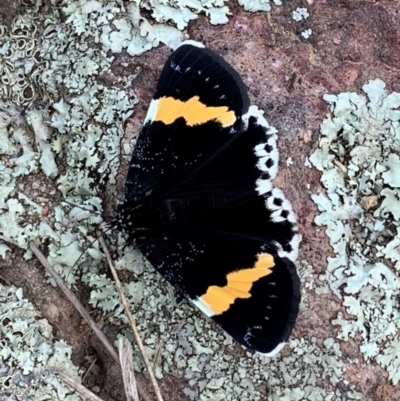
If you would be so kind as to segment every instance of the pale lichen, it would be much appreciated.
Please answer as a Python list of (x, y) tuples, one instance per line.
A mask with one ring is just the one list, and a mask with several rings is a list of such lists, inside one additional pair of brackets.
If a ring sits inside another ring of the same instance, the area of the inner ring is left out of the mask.
[(283, 1), (279, 0), (238, 0), (238, 3), (242, 6), (243, 6), (246, 11), (254, 12), (261, 11), (270, 11), (271, 9), (271, 4), (273, 3), (276, 5), (281, 5)]
[[(119, 299), (110, 279), (102, 274), (102, 258), (94, 230), (102, 224), (103, 196), (106, 189), (113, 191), (121, 155), (120, 144), (124, 131), (124, 124), (137, 100), (131, 87), (134, 76), (115, 77), (111, 68), (117, 53), (124, 52), (131, 56), (137, 56), (163, 42), (174, 49), (183, 39), (182, 29), (202, 12), (214, 23), (226, 23), (229, 11), (224, 0), (206, 1), (186, 0), (170, 2), (158, 1), (95, 1), (61, 0), (62, 8), (50, 7), (42, 15), (35, 6), (28, 16), (20, 16), (0, 39), (0, 54), (7, 58), (5, 74), (13, 80), (1, 87), (3, 100), (0, 104), (0, 142), (2, 157), (0, 164), (0, 239), (8, 242), (0, 244), (0, 257), (8, 257), (12, 245), (26, 249), (30, 240), (36, 239), (46, 243), (49, 260), (70, 285), (82, 280), (92, 290), (90, 302), (105, 312), (114, 312), (108, 319), (125, 321)], [(156, 368), (156, 376), (172, 375), (185, 379), (184, 392), (191, 400), (263, 400), (330, 399), (345, 400), (359, 397), (351, 387), (343, 386), (334, 392), (323, 388), (315, 378), (321, 376), (333, 385), (345, 376), (340, 352), (335, 344), (327, 343), (320, 345), (313, 339), (292, 340), (285, 353), (272, 359), (250, 353), (239, 347), (209, 320), (184, 301), (177, 305), (171, 288), (136, 252), (124, 247), (124, 239), (119, 236), (117, 240), (109, 239), (113, 251), (119, 255), (117, 265), (130, 278), (124, 287), (148, 353), (152, 358), (162, 342), (161, 360)], [(27, 175), (39, 180), (55, 181), (57, 189), (52, 196), (53, 204), (27, 195), (31, 187), (23, 180)], [(29, 52), (10, 50), (10, 44), (17, 43), (12, 35), (21, 28), (28, 39)], [(268, 0), (239, 1), (248, 11), (269, 10), (272, 2)], [(140, 358), (135, 357), (136, 370), (143, 370)], [(124, 144), (124, 155), (129, 156), (132, 147)], [(24, 72), (23, 78), (12, 75), (15, 70)], [(59, 393), (50, 399), (62, 399), (63, 395)], [(302, 372), (302, 366), (306, 366), (309, 373)], [(21, 114), (21, 106), (27, 109)], [(25, 257), (33, 257), (27, 251)], [(129, 337), (127, 329), (122, 330)]]
[[(186, 28), (189, 22), (198, 18), (201, 13), (205, 14), (212, 24), (223, 24), (228, 22), (229, 8), (225, 5), (226, 1), (222, 0), (201, 1), (197, 0), (180, 0), (172, 2), (158, 1), (145, 2), (138, 0), (130, 1), (126, 6), (121, 2), (116, 1), (103, 4), (97, 1), (89, 1), (82, 4), (77, 1), (65, 1), (63, 10), (67, 16), (67, 23), (72, 24), (77, 34), (93, 38), (96, 43), (100, 43), (105, 51), (110, 50), (114, 53), (120, 53), (125, 49), (130, 56), (139, 55), (162, 43), (174, 48), (183, 40), (182, 30)], [(146, 18), (145, 14), (150, 14), (155, 23)]]
[(309, 159), (309, 164), (322, 171), (321, 181), (326, 190), (326, 195), (321, 194), (312, 196), (321, 214), (315, 218), (316, 225), (325, 226), (335, 256), (329, 258), (326, 272), (320, 277), (342, 301), (351, 318), (346, 320), (341, 313), (332, 323), (340, 326), (338, 337), (342, 339), (361, 337), (360, 350), (366, 359), (373, 359), (386, 368), (393, 383), (397, 384), (400, 378), (399, 364), (396, 353), (389, 353), (398, 343), (398, 332), (400, 328), (400, 313), (398, 301), (400, 286), (400, 238), (399, 234), (400, 218), (399, 164), (400, 140), (400, 93), (389, 93), (385, 88), (385, 83), (376, 78), (363, 86), (364, 95), (351, 92), (342, 93), (338, 95), (327, 95), (323, 98), (331, 104), (331, 114), (321, 123), (321, 135), (318, 148)]
[(296, 8), (292, 13), (292, 19), (298, 22), (304, 19), (304, 20), (308, 18), (309, 16), (308, 10), (306, 8), (302, 7), (301, 7)]
[(311, 36), (312, 32), (312, 31), (309, 27), (309, 29), (304, 30), (301, 34), (302, 37), (306, 39), (307, 39)]
[(71, 360), (71, 347), (61, 340), (55, 340), (52, 333), (52, 328), (46, 320), (42, 318), (29, 301), (23, 297), (22, 290), (14, 287), (6, 287), (0, 284), (0, 401), (12, 401), (56, 399), (67, 401), (79, 401), (83, 399), (68, 388), (57, 376), (56, 372), (63, 372), (76, 381), (80, 383), (78, 368), (74, 366)]

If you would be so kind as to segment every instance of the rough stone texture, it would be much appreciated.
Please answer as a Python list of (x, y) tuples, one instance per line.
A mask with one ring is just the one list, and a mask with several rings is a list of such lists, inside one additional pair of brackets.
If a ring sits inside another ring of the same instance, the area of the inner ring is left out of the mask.
[[(274, 7), (271, 13), (247, 13), (233, 4), (232, 16), (228, 25), (213, 27), (203, 17), (189, 25), (188, 37), (201, 41), (221, 55), (239, 71), (248, 87), (252, 102), (265, 110), (268, 121), (279, 130), (280, 168), (276, 183), (284, 189), (298, 216), (299, 227), (303, 238), (300, 257), (308, 260), (318, 273), (323, 272), (330, 249), (322, 229), (317, 228), (312, 224), (317, 209), (309, 196), (321, 190), (318, 171), (304, 167), (304, 160), (314, 148), (318, 137), (319, 125), (329, 108), (322, 98), (323, 94), (359, 90), (368, 79), (379, 78), (386, 82), (388, 89), (400, 91), (400, 5), (398, 1), (352, 0), (306, 1), (310, 16), (307, 20), (297, 23), (291, 19), (291, 11), (298, 6), (304, 6), (305, 1), (285, 1), (282, 7)], [(14, 256), (5, 262), (0, 260), (0, 279), (28, 289), (28, 296), (53, 326), (57, 336), (62, 337), (74, 347), (74, 362), (84, 364), (86, 342), (96, 349), (100, 346), (87, 335), (78, 337), (84, 331), (79, 317), (57, 289), (51, 288), (44, 282), (43, 275), (36, 262), (21, 262), (21, 253), (14, 248)], [(134, 115), (127, 125), (125, 141), (130, 141), (139, 131), (156, 83), (157, 78), (170, 51), (165, 46), (139, 57), (119, 56), (114, 63), (114, 72), (129, 73), (141, 70), (133, 88), (139, 100)], [(331, 295), (315, 296), (308, 300), (309, 309), (301, 311), (294, 333), (295, 337), (316, 337), (320, 340), (335, 336), (337, 329), (329, 323), (340, 308), (340, 301)], [(400, 389), (388, 383), (386, 374), (376, 365), (347, 363), (347, 380), (357, 385), (357, 389), (363, 393), (366, 400), (400, 400)], [(166, 401), (186, 399), (181, 392), (180, 379), (167, 377), (161, 382)], [(113, 373), (113, 383), (104, 379), (105, 387), (101, 393), (105, 399), (121, 399), (114, 389), (119, 386)], [(345, 361), (359, 357), (356, 339), (342, 345)], [(126, 164), (121, 169), (118, 186), (122, 198)], [(7, 5), (0, 4), (0, 20), (9, 21), (6, 15)], [(306, 41), (299, 34), (307, 28), (312, 28), (312, 36)], [(285, 160), (292, 157), (293, 165), (288, 167)], [(114, 210), (111, 203), (108, 211)], [(105, 359), (99, 350), (100, 359)]]
[[(251, 101), (264, 110), (267, 121), (279, 130), (280, 168), (275, 183), (284, 190), (291, 202), (298, 217), (300, 231), (303, 237), (300, 256), (310, 262), (319, 274), (326, 268), (326, 259), (330, 254), (330, 248), (322, 229), (312, 224), (317, 211), (310, 195), (322, 191), (319, 181), (320, 173), (304, 166), (305, 159), (314, 149), (318, 139), (319, 125), (328, 111), (328, 106), (321, 97), (326, 93), (337, 93), (345, 91), (359, 91), (362, 85), (370, 79), (379, 78), (386, 82), (388, 89), (400, 91), (400, 4), (392, 1), (318, 1), (308, 7), (310, 18), (300, 23), (295, 23), (291, 18), (291, 10), (302, 5), (301, 1), (285, 3), (268, 14), (263, 13), (249, 14), (242, 11), (240, 7), (235, 8), (229, 23), (224, 26), (210, 27), (204, 18), (195, 21), (188, 30), (190, 37), (201, 41), (221, 55), (238, 70), (248, 88)], [(293, 336), (314, 336), (322, 340), (336, 334), (337, 330), (330, 322), (340, 309), (340, 302), (335, 296), (321, 295), (309, 300), (310, 310), (302, 310)], [(397, 400), (400, 396), (400, 390), (387, 382), (387, 376), (379, 366), (349, 363), (347, 369), (347, 380), (356, 384), (367, 400)], [(145, 79), (134, 81), (139, 98), (147, 103), (155, 86), (154, 71), (161, 71), (167, 52), (163, 49), (159, 49), (139, 58)], [(127, 127), (128, 137), (136, 133), (147, 110), (142, 101)], [(355, 340), (343, 345), (344, 357), (351, 359), (360, 357)], [(307, 26), (313, 30), (309, 40), (303, 39), (300, 34)], [(292, 157), (293, 165), (286, 166), (287, 157)], [(141, 91), (147, 92), (144, 96), (140, 96)]]

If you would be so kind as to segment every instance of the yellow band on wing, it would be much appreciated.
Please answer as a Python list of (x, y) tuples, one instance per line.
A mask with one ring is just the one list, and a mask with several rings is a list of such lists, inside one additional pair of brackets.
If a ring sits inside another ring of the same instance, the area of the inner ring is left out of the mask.
[(250, 291), (254, 283), (261, 278), (270, 274), (275, 264), (272, 255), (266, 253), (258, 255), (258, 260), (252, 268), (244, 269), (231, 273), (227, 275), (227, 283), (224, 287), (214, 286), (210, 286), (205, 294), (199, 298), (200, 300), (207, 305), (209, 309), (217, 315), (221, 314), (229, 309), (230, 305), (238, 298), (248, 298), (251, 296)]
[(222, 127), (228, 127), (234, 124), (236, 120), (235, 113), (226, 106), (212, 107), (205, 105), (200, 101), (198, 96), (195, 96), (186, 101), (182, 101), (171, 97), (162, 97), (156, 101), (157, 103), (154, 117), (151, 119), (154, 121), (160, 121), (167, 125), (174, 123), (177, 119), (181, 117), (185, 119), (187, 125), (192, 126), (206, 123), (210, 121), (216, 121), (221, 124)]

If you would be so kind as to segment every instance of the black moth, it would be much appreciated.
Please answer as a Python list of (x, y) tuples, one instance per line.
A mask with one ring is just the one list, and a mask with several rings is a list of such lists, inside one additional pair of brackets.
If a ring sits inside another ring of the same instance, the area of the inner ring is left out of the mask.
[(219, 56), (199, 43), (187, 40), (169, 57), (163, 70), (131, 160), (126, 185), (125, 200), (119, 212), (117, 226), (128, 233), (130, 243), (134, 244), (166, 279), (236, 340), (248, 348), (271, 356), (280, 350), (291, 333), (297, 316), (300, 299), (299, 281), (294, 263), (297, 255), (299, 237), (293, 212), (282, 191), (274, 187), (272, 181), (277, 172), (278, 158), (275, 129), (271, 128), (255, 106), (250, 106), (246, 88), (237, 72)]

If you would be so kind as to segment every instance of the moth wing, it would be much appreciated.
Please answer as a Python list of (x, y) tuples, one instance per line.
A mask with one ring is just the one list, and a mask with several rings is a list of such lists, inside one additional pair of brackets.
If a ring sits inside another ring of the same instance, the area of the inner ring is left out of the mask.
[[(162, 179), (157, 185), (162, 191), (153, 190), (148, 197), (148, 203), (140, 209), (140, 215), (136, 215), (135, 226), (139, 227), (151, 221), (153, 228), (161, 232), (166, 228), (184, 232), (195, 227), (202, 229), (217, 230), (251, 236), (255, 236), (273, 244), (277, 249), (280, 256), (295, 261), (300, 240), (293, 211), (283, 192), (277, 188), (273, 187), (272, 180), (276, 173), (278, 162), (278, 153), (276, 147), (276, 133), (262, 117), (257, 109), (251, 108), (244, 120), (245, 126), (242, 132), (238, 133), (233, 141), (223, 148), (216, 157), (212, 157), (187, 176), (174, 177), (177, 179)], [(122, 209), (122, 221), (131, 221), (131, 203), (127, 202)]]
[(273, 244), (237, 235), (232, 237), (229, 233), (198, 231), (185, 233), (186, 240), (171, 233), (167, 236), (156, 238), (142, 238), (136, 241), (137, 246), (156, 269), (179, 291), (186, 295), (195, 305), (218, 324), (237, 341), (248, 348), (264, 354), (272, 355), (281, 349), (293, 329), (297, 315), (300, 299), (299, 281), (294, 264), (287, 258), (281, 258)]
[(172, 284), (242, 344), (259, 352), (270, 354), (278, 350), (288, 337), (294, 325), (300, 299), (299, 282), (294, 264), (297, 254), (299, 239), (294, 214), (282, 191), (273, 187), (272, 181), (276, 174), (278, 162), (275, 133), (255, 107), (248, 107), (248, 99), (245, 88), (238, 74), (221, 58), (209, 50), (187, 42), (172, 54), (163, 71), (132, 158), (126, 186), (126, 201), (121, 212), (122, 228), (133, 228), (131, 238), (156, 269)]
[(177, 48), (168, 59), (162, 72), (134, 151), (132, 156), (126, 184), (126, 201), (130, 202), (143, 196), (150, 191), (160, 193), (164, 192), (165, 182), (179, 182), (213, 157), (238, 133), (242, 130), (243, 123), (241, 117), (248, 110), (249, 102), (246, 89), (238, 73), (218, 55), (193, 41), (187, 41)]

